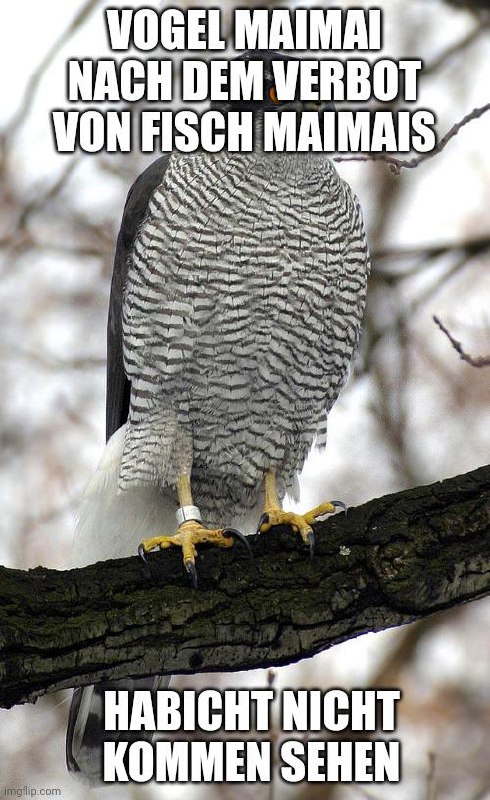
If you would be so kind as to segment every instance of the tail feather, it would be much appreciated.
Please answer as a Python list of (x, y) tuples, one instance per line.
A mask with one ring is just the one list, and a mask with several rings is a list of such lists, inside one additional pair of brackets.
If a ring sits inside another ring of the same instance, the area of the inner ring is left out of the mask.
[[(175, 531), (176, 496), (174, 492), (148, 483), (120, 490), (118, 484), (125, 433), (124, 425), (109, 439), (97, 469), (82, 498), (77, 521), (74, 545), (68, 567), (79, 567), (102, 560), (135, 555), (142, 538), (159, 535), (172, 535)], [(126, 679), (75, 689), (70, 709), (66, 741), (66, 760), (68, 769), (73, 776), (90, 785), (101, 785), (103, 771), (102, 758), (104, 741), (113, 740), (129, 741), (151, 739), (153, 734), (142, 732), (106, 732), (103, 727), (104, 693), (107, 689), (131, 690), (142, 689), (154, 692), (169, 685), (170, 677), (153, 676), (148, 678)], [(259, 506), (225, 522), (247, 533), (255, 529), (260, 513)]]
[(85, 490), (78, 510), (73, 548), (68, 566), (79, 567), (98, 561), (135, 555), (142, 538), (165, 534), (170, 535), (175, 533), (177, 500), (175, 491), (149, 483), (131, 486), (124, 490), (120, 489), (118, 484), (126, 426), (122, 426), (108, 441), (96, 471)]
[[(79, 567), (101, 560), (135, 555), (141, 539), (147, 536), (174, 532), (176, 500), (175, 495), (156, 486), (148, 484), (121, 492), (117, 487), (126, 426), (122, 426), (111, 438), (105, 448), (100, 462), (82, 497), (77, 521), (74, 545), (67, 567)], [(169, 685), (170, 677), (153, 676), (148, 678), (124, 679), (75, 689), (72, 697), (66, 737), (66, 763), (71, 774), (79, 780), (94, 786), (102, 784), (103, 768), (103, 741), (126, 741), (152, 739), (151, 732), (106, 732), (103, 726), (104, 692), (109, 689), (134, 691), (142, 689), (154, 692)]]
[(66, 741), (66, 761), (69, 772), (76, 778), (84, 783), (94, 786), (103, 784), (103, 741), (152, 741), (153, 732), (140, 731), (106, 732), (103, 725), (104, 705), (104, 694), (106, 690), (124, 690), (132, 692), (136, 690), (148, 690), (155, 694), (158, 689), (167, 688), (171, 678), (154, 676), (149, 678), (125, 679), (75, 689), (72, 698), (68, 721)]

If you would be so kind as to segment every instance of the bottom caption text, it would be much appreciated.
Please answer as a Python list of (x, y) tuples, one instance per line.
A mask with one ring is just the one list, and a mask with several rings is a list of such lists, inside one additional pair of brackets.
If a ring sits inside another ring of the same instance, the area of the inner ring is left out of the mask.
[[(152, 694), (146, 691), (106, 691), (104, 728), (108, 733), (103, 752), (103, 778), (105, 782), (131, 782), (142, 783), (152, 780), (163, 783), (204, 782), (271, 782), (275, 771), (285, 783), (313, 782), (399, 782), (401, 775), (401, 748), (397, 738), (383, 738), (384, 734), (393, 734), (396, 729), (396, 705), (402, 696), (400, 690), (284, 690), (280, 692), (270, 689), (246, 690), (187, 690), (180, 692), (168, 689)], [(278, 709), (274, 714), (274, 701), (279, 697)]]

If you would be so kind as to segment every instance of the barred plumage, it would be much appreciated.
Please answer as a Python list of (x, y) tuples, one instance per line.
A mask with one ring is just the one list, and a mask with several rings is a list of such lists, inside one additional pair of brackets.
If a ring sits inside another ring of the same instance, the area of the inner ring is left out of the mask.
[[(370, 259), (358, 200), (325, 155), (265, 154), (258, 149), (250, 154), (174, 154), (160, 158), (137, 179), (128, 196), (116, 251), (108, 326), (107, 447), (82, 500), (72, 566), (134, 553), (143, 536), (164, 539), (175, 532), (176, 480), (190, 476), (195, 504), (200, 507), (204, 526), (230, 524), (251, 531), (250, 518), (256, 525), (264, 475), (271, 469), (277, 474), (279, 496), (292, 485), (314, 441), (324, 446), (327, 415), (342, 388), (359, 335)], [(89, 783), (100, 783), (102, 766), (102, 698), (105, 684), (76, 691), (71, 707), (67, 738), (67, 763), (70, 771)], [(157, 690), (163, 683), (158, 678), (116, 681), (110, 688)], [(243, 58), (290, 58), (281, 55), (249, 52)], [(269, 497), (276, 491), (274, 474), (267, 476)]]
[(348, 366), (359, 336), (367, 274), (367, 246), (358, 202), (327, 156), (300, 154), (215, 154), (173, 155), (149, 203), (148, 211), (135, 240), (124, 293), (123, 318), (125, 368), (132, 385), (131, 407), (123, 455), (120, 484), (123, 489), (139, 481), (174, 486), (178, 474), (192, 463), (192, 481), (197, 503), (211, 525), (231, 509), (238, 512), (255, 505), (265, 470), (273, 465), (286, 488), (298, 472), (345, 380)]

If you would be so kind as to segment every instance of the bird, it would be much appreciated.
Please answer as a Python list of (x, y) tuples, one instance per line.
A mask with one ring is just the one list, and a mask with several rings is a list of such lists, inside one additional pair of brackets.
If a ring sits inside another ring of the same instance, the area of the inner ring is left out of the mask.
[[(107, 348), (107, 443), (98, 467), (81, 500), (71, 565), (80, 566), (100, 560), (179, 547), (191, 583), (197, 586), (196, 555), (202, 542), (230, 548), (246, 528), (265, 534), (277, 524), (287, 524), (313, 550), (313, 521), (344, 506), (340, 501), (326, 502), (302, 514), (285, 511), (281, 503), (286, 493), (297, 498), (297, 477), (312, 447), (325, 448), (327, 417), (345, 382), (360, 336), (370, 259), (360, 202), (326, 153), (264, 152), (257, 136), (253, 152), (173, 152), (159, 157), (139, 176), (129, 191), (117, 240), (109, 308)], [(103, 696), (106, 687), (155, 691), (168, 685), (168, 678), (135, 678), (74, 689), (67, 731), (66, 758), (69, 771), (87, 783), (99, 784), (102, 774)], [(258, 134), (266, 111), (305, 110), (300, 99), (281, 103), (275, 90), (272, 61), (294, 57), (269, 51), (248, 51), (237, 57), (264, 62), (264, 99), (251, 104)], [(243, 103), (224, 102), (224, 111), (243, 107)]]

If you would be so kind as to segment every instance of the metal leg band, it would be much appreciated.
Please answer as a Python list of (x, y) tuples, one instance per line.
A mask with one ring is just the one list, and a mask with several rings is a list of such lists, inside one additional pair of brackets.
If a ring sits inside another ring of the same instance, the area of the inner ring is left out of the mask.
[(179, 527), (186, 521), (196, 521), (201, 522), (201, 515), (200, 511), (198, 507), (193, 505), (180, 506), (176, 512), (176, 517), (177, 523)]

